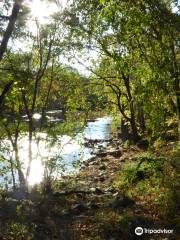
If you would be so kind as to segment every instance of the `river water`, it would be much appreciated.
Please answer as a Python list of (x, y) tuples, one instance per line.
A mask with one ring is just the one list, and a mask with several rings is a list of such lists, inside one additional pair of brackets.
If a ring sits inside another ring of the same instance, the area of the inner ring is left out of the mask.
[[(31, 167), (31, 172), (29, 178), (29, 185), (39, 184), (43, 179), (45, 166), (49, 173), (55, 177), (59, 177), (60, 175), (65, 174), (76, 171), (80, 163), (89, 159), (94, 155), (98, 148), (98, 143), (92, 147), (88, 146), (85, 147), (84, 143), (89, 139), (94, 140), (100, 140), (101, 145), (106, 145), (106, 141), (111, 137), (111, 125), (112, 119), (109, 117), (102, 117), (92, 121), (88, 122), (81, 133), (77, 134), (77, 136), (72, 139), (71, 137), (66, 135), (58, 136), (56, 141), (52, 146), (51, 141), (47, 141), (47, 135), (44, 133), (38, 133), (38, 142), (35, 138), (32, 143), (33, 147), (33, 153)], [(20, 139), (19, 144), (19, 153), (20, 159), (23, 164), (24, 172), (26, 172), (28, 161), (28, 138), (29, 137), (25, 136)], [(0, 182), (2, 182), (1, 177), (0, 178)]]

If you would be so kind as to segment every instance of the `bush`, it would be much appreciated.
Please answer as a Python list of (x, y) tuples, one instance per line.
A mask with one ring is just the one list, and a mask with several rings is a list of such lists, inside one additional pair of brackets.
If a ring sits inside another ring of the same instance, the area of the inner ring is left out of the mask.
[(180, 161), (180, 147), (177, 146), (174, 151), (164, 153), (168, 156), (167, 157), (161, 156), (158, 157), (148, 152), (138, 155), (135, 162), (127, 163), (125, 164), (115, 185), (118, 190), (124, 192), (138, 201), (143, 198), (143, 201), (141, 201), (144, 207), (149, 209), (157, 215), (165, 220), (168, 225), (174, 226), (178, 229), (180, 227), (179, 223), (180, 217), (179, 212), (180, 214)]
[(16, 222), (10, 222), (12, 223), (7, 223), (6, 228), (6, 230), (3, 237), (3, 240), (31, 240), (35, 239), (33, 237), (32, 227), (24, 225), (24, 224)]
[(142, 181), (150, 178), (154, 176), (160, 176), (162, 175), (163, 167), (165, 160), (164, 158), (159, 157), (153, 158), (152, 154), (148, 152), (143, 153), (136, 157), (137, 158), (135, 162), (127, 163), (123, 167), (119, 177), (119, 181), (117, 182), (116, 187), (122, 191), (126, 191), (133, 186), (133, 187), (137, 184)]

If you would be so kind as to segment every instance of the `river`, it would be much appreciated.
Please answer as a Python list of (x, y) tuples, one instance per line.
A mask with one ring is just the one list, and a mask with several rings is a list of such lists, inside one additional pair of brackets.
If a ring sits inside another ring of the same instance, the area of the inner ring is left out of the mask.
[[(30, 186), (40, 183), (43, 179), (45, 167), (46, 167), (48, 173), (53, 175), (54, 178), (58, 177), (63, 174), (67, 174), (78, 170), (78, 166), (83, 162), (94, 156), (99, 144), (106, 146), (107, 142), (106, 140), (110, 139), (111, 135), (111, 125), (112, 119), (109, 117), (101, 117), (87, 123), (82, 132), (77, 134), (76, 137), (72, 138), (66, 135), (60, 136), (57, 137), (55, 142), (52, 146), (51, 141), (47, 141), (47, 135), (44, 133), (38, 133), (38, 138), (41, 140), (37, 141), (35, 138), (32, 143), (33, 147), (33, 153), (31, 167), (31, 171), (28, 182)], [(24, 172), (26, 172), (28, 161), (28, 136), (23, 136), (19, 142), (19, 153), (20, 159), (23, 164)], [(90, 140), (99, 140), (93, 147), (88, 146), (84, 143)], [(0, 182), (2, 182), (2, 177), (0, 177)]]

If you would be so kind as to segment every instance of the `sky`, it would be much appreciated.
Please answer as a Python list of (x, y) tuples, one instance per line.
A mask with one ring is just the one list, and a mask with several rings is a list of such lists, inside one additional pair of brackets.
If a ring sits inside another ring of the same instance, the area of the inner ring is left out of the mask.
[[(31, 16), (38, 19), (40, 23), (46, 23), (46, 22), (48, 18), (52, 13), (56, 12), (57, 8), (57, 4), (52, 2), (50, 3), (52, 4), (46, 4), (48, 3), (44, 0), (29, 0), (27, 2), (31, 10)], [(58, 2), (58, 10), (61, 6), (62, 8), (65, 7), (67, 4), (67, 0), (59, 0), (55, 2)]]
[[(31, 11), (31, 19), (28, 24), (29, 29), (35, 34), (37, 30), (36, 29), (35, 18), (41, 25), (48, 23), (49, 19), (49, 16), (57, 11), (61, 8), (62, 9), (68, 5), (66, 4), (71, 4), (72, 0), (57, 0), (58, 4), (51, 2), (49, 5), (46, 0), (27, 0), (26, 2), (29, 7)], [(74, 68), (78, 69), (78, 71), (85, 75), (89, 75), (89, 71), (81, 64), (76, 61), (74, 58), (72, 62), (68, 61), (70, 60), (62, 56), (60, 59), (61, 62), (65, 64), (69, 65)], [(81, 60), (88, 68), (91, 64), (90, 58), (91, 59), (95, 59), (97, 58), (96, 53), (91, 52), (89, 56), (89, 60), (85, 59)]]

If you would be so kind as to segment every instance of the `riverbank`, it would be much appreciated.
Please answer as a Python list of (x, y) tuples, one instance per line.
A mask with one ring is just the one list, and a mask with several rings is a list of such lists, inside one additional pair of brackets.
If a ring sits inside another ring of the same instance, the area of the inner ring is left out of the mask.
[[(149, 229), (170, 229), (174, 230), (174, 234), (154, 234), (152, 239), (178, 239), (177, 226), (176, 213), (177, 203), (172, 206), (168, 206), (174, 215), (174, 219), (169, 215), (162, 212), (167, 208), (168, 200), (165, 196), (165, 193), (169, 194), (170, 187), (160, 181), (161, 177), (156, 175), (167, 172), (167, 165), (163, 165), (163, 155), (168, 156), (177, 143), (174, 142), (165, 146), (159, 151), (154, 151), (151, 156), (146, 152), (136, 146), (125, 146), (118, 140), (113, 139), (108, 142), (106, 147), (102, 146), (99, 149), (96, 156), (83, 163), (80, 171), (72, 175), (66, 175), (60, 180), (54, 182), (51, 191), (47, 190), (42, 192), (38, 187), (32, 188), (31, 192), (25, 196), (17, 198), (17, 195), (8, 199), (1, 199), (1, 222), (8, 222), (6, 223), (18, 222), (19, 229), (24, 229), (24, 237), (27, 232), (31, 231), (33, 237), (28, 239), (45, 239), (86, 240), (135, 239), (139, 239), (134, 232), (136, 227), (140, 226)], [(144, 234), (141, 239), (150, 239), (151, 236)], [(154, 161), (154, 158), (158, 163), (157, 167)], [(139, 164), (139, 168), (132, 168), (133, 166), (137, 167)], [(13, 228), (7, 231), (13, 232)], [(155, 164), (153, 169), (151, 164)], [(155, 167), (160, 169), (155, 171)], [(173, 177), (168, 174), (168, 178)], [(167, 181), (164, 177), (162, 181)], [(164, 198), (160, 195), (164, 194)], [(160, 201), (164, 199), (164, 203)], [(92, 141), (88, 144), (93, 144)]]
[[(147, 154), (145, 151), (136, 146), (120, 147), (120, 142), (116, 140), (112, 140), (104, 150), (100, 149), (96, 156), (85, 163), (80, 172), (73, 176), (65, 177), (61, 183), (61, 189), (64, 188), (64, 192), (54, 192), (55, 196), (67, 195), (68, 205), (66, 211), (62, 213), (73, 216), (72, 221), (81, 237), (80, 239), (140, 239), (134, 232), (136, 227), (140, 226), (147, 229), (169, 229), (174, 231), (174, 234), (154, 234), (153, 239), (178, 239), (177, 226), (173, 219), (170, 219), (170, 215), (166, 214), (167, 209), (176, 206), (170, 206), (172, 199), (166, 199), (160, 196), (167, 193), (162, 191), (169, 191), (169, 186), (160, 183), (161, 178), (155, 177), (154, 170), (150, 168), (146, 174), (146, 167), (138, 170), (133, 176), (123, 175), (122, 173), (124, 169), (128, 171), (127, 166), (133, 165), (138, 165)], [(172, 143), (163, 147), (162, 152), (169, 154), (177, 143)], [(152, 161), (156, 160), (163, 159), (163, 154), (154, 151), (152, 156)], [(146, 235), (140, 237), (146, 239), (150, 239), (150, 236)], [(128, 177), (135, 178), (128, 183)], [(168, 209), (169, 212), (174, 211), (174, 209)], [(158, 167), (163, 168), (160, 163)], [(126, 182), (123, 183), (124, 178), (126, 178)], [(152, 177), (147, 175), (152, 173)], [(157, 187), (153, 185), (158, 184)], [(133, 191), (131, 187), (135, 189)], [(167, 206), (164, 204), (170, 204)], [(164, 151), (166, 148), (166, 153)]]

